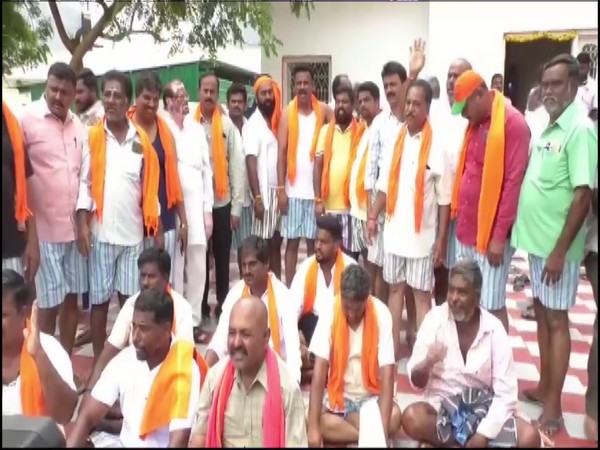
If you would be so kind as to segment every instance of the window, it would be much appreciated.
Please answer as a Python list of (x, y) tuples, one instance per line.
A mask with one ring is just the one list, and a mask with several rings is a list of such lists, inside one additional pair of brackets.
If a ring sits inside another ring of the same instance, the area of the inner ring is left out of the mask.
[(283, 69), (283, 94), (286, 104), (290, 101), (293, 95), (293, 84), (292, 73), (295, 66), (301, 64), (310, 66), (313, 72), (315, 87), (315, 95), (322, 102), (329, 103), (331, 96), (331, 56), (304, 56), (302, 57), (282, 57)]
[(582, 52), (590, 54), (591, 62), (589, 76), (594, 79), (597, 79), (598, 61), (598, 48), (597, 44), (589, 43), (582, 46)]

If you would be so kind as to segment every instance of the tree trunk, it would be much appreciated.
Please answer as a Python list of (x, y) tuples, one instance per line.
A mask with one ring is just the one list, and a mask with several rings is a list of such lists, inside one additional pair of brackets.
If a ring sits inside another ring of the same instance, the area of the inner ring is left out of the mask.
[(76, 74), (79, 74), (83, 68), (83, 56), (79, 50), (79, 46), (73, 54), (70, 61), (70, 65)]

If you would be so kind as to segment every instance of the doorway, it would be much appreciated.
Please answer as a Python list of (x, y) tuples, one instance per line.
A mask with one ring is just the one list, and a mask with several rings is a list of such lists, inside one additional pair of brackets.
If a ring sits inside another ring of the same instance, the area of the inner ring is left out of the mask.
[(505, 42), (505, 63), (504, 67), (505, 81), (505, 95), (509, 96), (514, 106), (522, 112), (525, 111), (530, 90), (537, 84), (542, 65), (553, 57), (562, 53), (571, 54), (572, 40), (562, 41), (558, 41), (545, 38), (527, 42)]

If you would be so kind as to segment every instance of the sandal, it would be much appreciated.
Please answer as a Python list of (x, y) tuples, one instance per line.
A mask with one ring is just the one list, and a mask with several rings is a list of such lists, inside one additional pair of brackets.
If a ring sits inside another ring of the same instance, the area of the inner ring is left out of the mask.
[(539, 429), (542, 434), (549, 438), (553, 438), (555, 436), (563, 429), (564, 425), (564, 419), (562, 415), (558, 418), (553, 420), (545, 420), (541, 417), (538, 423), (539, 423)]

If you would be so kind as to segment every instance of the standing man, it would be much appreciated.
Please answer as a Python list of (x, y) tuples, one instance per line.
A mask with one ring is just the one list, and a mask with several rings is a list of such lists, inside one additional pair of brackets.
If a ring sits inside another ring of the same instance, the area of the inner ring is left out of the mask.
[[(163, 100), (166, 111), (164, 118), (174, 137), (177, 149), (178, 169), (186, 210), (186, 215), (188, 222), (188, 239), (186, 248), (176, 248), (172, 271), (173, 286), (176, 291), (183, 293), (190, 303), (192, 308), (195, 340), (199, 340), (203, 299), (207, 274), (206, 259), (207, 243), (212, 234), (213, 228), (212, 215), (214, 198), (209, 151), (204, 130), (189, 114), (189, 97), (184, 85), (180, 80), (172, 80), (165, 88)], [(187, 274), (187, 282), (183, 284)]]
[[(159, 161), (160, 168), (159, 191), (159, 201), (161, 205), (161, 219), (164, 235), (164, 243), (154, 242), (154, 237), (145, 237), (144, 248), (162, 244), (174, 261), (177, 252), (183, 252), (187, 246), (188, 226), (185, 208), (178, 171), (177, 153), (173, 136), (166, 122), (157, 113), (162, 91), (162, 84), (155, 72), (143, 72), (137, 76), (136, 85), (136, 97), (134, 106), (129, 110), (128, 115), (135, 124), (145, 131), (155, 150)], [(170, 282), (173, 283), (173, 270), (170, 276)], [(179, 220), (177, 226), (176, 215)]]
[(508, 333), (508, 316), (506, 308), (506, 288), (513, 251), (510, 242), (511, 231), (516, 217), (519, 194), (527, 165), (529, 152), (530, 131), (521, 113), (509, 104), (500, 92), (488, 89), (482, 77), (472, 70), (467, 70), (457, 79), (454, 88), (453, 114), (461, 114), (470, 122), (464, 138), (454, 181), (452, 201), (452, 215), (457, 220), (457, 259), (474, 259), (479, 263), (485, 280), (481, 297), (482, 306), (501, 320)]
[(360, 83), (357, 89), (357, 101), (360, 117), (364, 122), (365, 130), (358, 144), (350, 175), (349, 193), (352, 237), (350, 244), (353, 253), (362, 255), (364, 264), (371, 277), (375, 277), (375, 266), (367, 258), (367, 206), (368, 198), (365, 186), (366, 165), (368, 159), (369, 147), (370, 127), (374, 119), (380, 111), (379, 101), (380, 97), (379, 89), (375, 83), (371, 82)]
[(589, 74), (590, 72), (591, 59), (590, 54), (582, 52), (576, 56), (579, 64), (579, 84), (577, 97), (585, 107), (590, 117), (597, 125), (598, 115), (597, 83)]
[(270, 260), (269, 266), (277, 278), (281, 278), (281, 237), (279, 231), (278, 192), (284, 189), (283, 185), (279, 187), (277, 177), (277, 160), (278, 156), (277, 141), (277, 135), (281, 111), (281, 93), (278, 84), (268, 76), (261, 76), (255, 81), (254, 88), (257, 108), (243, 128), (242, 137), (246, 159), (246, 165), (249, 184), (253, 199), (252, 234), (267, 240), (269, 248)]
[(75, 213), (78, 194), (85, 129), (78, 117), (69, 110), (75, 96), (76, 76), (69, 64), (58, 62), (49, 67), (44, 97), (28, 106), (21, 119), (25, 145), (35, 174), (28, 182), (29, 194), (32, 200), (32, 210), (35, 217), (40, 249), (40, 267), (36, 279), (36, 288), (39, 301), (39, 324), (42, 332), (54, 335), (57, 315), (59, 319), (60, 342), (70, 356), (73, 347), (78, 320), (78, 295), (88, 292), (88, 268), (86, 259), (77, 251)]
[[(229, 268), (232, 234), (240, 225), (240, 216), (244, 200), (245, 178), (244, 156), (241, 135), (229, 117), (223, 114), (219, 104), (219, 79), (213, 72), (202, 74), (199, 81), (199, 95), (200, 103), (195, 112), (194, 117), (204, 128), (210, 150), (211, 163), (214, 180), (214, 193), (215, 197), (213, 213), (214, 232), (210, 242), (215, 262), (216, 294), (217, 299), (216, 318), (220, 317), (222, 305), (229, 290)], [(202, 309), (203, 321), (210, 321), (210, 308), (208, 303), (209, 285), (210, 277), (207, 273)], [(209, 267), (208, 252), (206, 266)]]
[(448, 162), (440, 138), (432, 129), (428, 116), (432, 98), (431, 86), (424, 80), (413, 81), (407, 93), (406, 112), (406, 122), (399, 133), (393, 152), (388, 154), (377, 183), (378, 194), (369, 218), (368, 231), (371, 236), (377, 232), (377, 218), (384, 210), (386, 215), (384, 230), (384, 279), (391, 287), (388, 305), (392, 314), (394, 348), (397, 361), (399, 360), (400, 328), (406, 286), (412, 289), (414, 294), (416, 317), (415, 329), (419, 327), (431, 306), (431, 294), (434, 284), (434, 267), (440, 266), (445, 259), (447, 232), (449, 220), (452, 182)]
[[(251, 195), (247, 177), (247, 173), (245, 173), (244, 202), (241, 210), (239, 227), (232, 232), (232, 249), (237, 252), (237, 257), (240, 275), (242, 278), (241, 255), (241, 244), (250, 235), (252, 224), (252, 210)], [(227, 92), (227, 101), (228, 115), (240, 133), (242, 134), (243, 127), (248, 121), (245, 115), (247, 111), (247, 94), (246, 87), (239, 83), (232, 83)], [(243, 169), (246, 170), (245, 164)]]
[(78, 246), (81, 253), (89, 258), (92, 343), (95, 357), (99, 356), (106, 339), (106, 327), (109, 304), (114, 293), (118, 292), (120, 305), (138, 290), (139, 280), (137, 261), (143, 247), (144, 228), (152, 235), (160, 236), (162, 232), (158, 195), (160, 168), (156, 153), (146, 133), (127, 118), (127, 112), (132, 93), (131, 79), (120, 71), (109, 71), (103, 77), (101, 86), (105, 116), (104, 120), (91, 128), (84, 146), (77, 207), (78, 215)]
[(7, 104), (3, 100), (2, 105), (2, 269), (11, 269), (25, 277), (26, 281), (32, 282), (38, 270), (40, 258), (38, 241), (34, 219), (28, 207), (27, 181), (33, 174), (32, 166), (23, 141), (23, 135), (19, 121), (10, 110)]
[(285, 190), (281, 189), (278, 194), (279, 211), (282, 216), (281, 223), (281, 236), (286, 239), (285, 266), (286, 284), (290, 286), (296, 270), (300, 240), (305, 238), (308, 257), (314, 253), (314, 244), (316, 233), (315, 204), (315, 194), (313, 185), (314, 163), (318, 137), (323, 124), (331, 120), (332, 110), (314, 96), (315, 88), (312, 70), (308, 65), (295, 65), (292, 74), (295, 97), (283, 111), (278, 134), (278, 186), (285, 186)]
[(352, 238), (351, 222), (349, 212), (350, 208), (349, 193), (350, 173), (356, 154), (356, 148), (366, 128), (353, 118), (354, 100), (354, 93), (351, 87), (341, 86), (335, 95), (336, 107), (333, 119), (321, 129), (317, 146), (314, 170), (313, 184), (316, 196), (315, 201), (316, 205), (315, 212), (318, 217), (326, 212), (337, 217), (342, 225), (343, 233), (342, 248), (347, 254), (351, 254), (351, 247), (350, 243)]
[[(561, 398), (571, 351), (568, 311), (575, 304), (581, 263), (584, 256), (586, 228), (584, 223), (589, 211), (594, 181), (597, 176), (597, 134), (591, 120), (575, 101), (579, 84), (579, 67), (576, 59), (569, 54), (560, 54), (545, 64), (541, 82), (543, 103), (550, 117), (550, 124), (534, 145), (520, 196), (512, 243), (515, 247), (528, 253), (540, 356), (540, 380), (537, 388), (522, 392), (525, 398), (543, 404), (543, 412), (539, 420), (541, 431), (551, 437), (563, 428)], [(545, 224), (541, 228), (534, 224)]]

